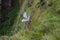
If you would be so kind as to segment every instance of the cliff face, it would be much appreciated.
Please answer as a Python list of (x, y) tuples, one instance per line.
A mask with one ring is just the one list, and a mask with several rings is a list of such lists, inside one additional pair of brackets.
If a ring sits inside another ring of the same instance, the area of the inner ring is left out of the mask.
[[(18, 0), (17, 1), (15, 0), (2, 0), (1, 3), (1, 7), (0, 20), (0, 34), (4, 33), (2, 34), (4, 34), (5, 31), (3, 30), (6, 30), (6, 32), (9, 27), (9, 31), (11, 27), (8, 26), (12, 26), (12, 25), (14, 22), (14, 20), (17, 14), (16, 12), (18, 11), (19, 7)], [(4, 29), (4, 28), (5, 28), (6, 29)]]
[(1, 24), (5, 21), (8, 14), (12, 9), (13, 5), (12, 7), (11, 0), (1, 0), (1, 14), (0, 12), (1, 16)]
[(0, 13), (1, 11), (1, 0), (0, 1)]

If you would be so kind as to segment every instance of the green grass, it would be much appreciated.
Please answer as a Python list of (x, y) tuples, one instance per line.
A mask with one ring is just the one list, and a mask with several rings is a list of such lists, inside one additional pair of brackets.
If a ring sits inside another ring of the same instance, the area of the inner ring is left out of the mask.
[[(17, 28), (18, 30), (17, 33), (12, 36), (9, 37), (11, 40), (44, 40), (47, 39), (47, 40), (60, 40), (60, 12), (59, 11), (60, 11), (60, 0), (57, 1), (57, 0), (54, 0), (52, 1), (56, 5), (53, 7), (53, 6), (51, 6), (49, 7), (49, 6), (47, 6), (47, 9), (42, 8), (43, 10), (42, 10), (43, 12), (41, 12), (41, 10), (35, 7), (36, 6), (36, 4), (34, 4), (36, 2), (37, 3), (38, 0), (36, 0), (36, 1), (34, 0), (34, 3), (32, 4), (32, 7), (29, 8), (29, 7), (26, 7), (26, 5), (23, 5), (22, 9), (21, 9), (22, 11), (20, 12), (22, 14), (18, 16), (20, 19), (18, 20), (18, 28)], [(30, 15), (32, 19), (32, 21), (31, 24), (29, 25), (30, 26), (30, 30), (26, 29), (25, 26), (27, 26), (28, 24), (27, 24), (28, 22), (24, 23), (21, 22), (22, 18), (23, 18), (22, 15), (25, 9), (24, 7), (26, 7), (26, 11), (28, 15)], [(13, 14), (11, 15), (11, 14), (9, 14), (9, 17), (13, 16)], [(15, 13), (15, 12), (12, 12)], [(49, 0), (48, 0), (49, 1)], [(34, 5), (33, 4), (34, 4)], [(32, 15), (32, 16), (31, 15)], [(17, 19), (16, 20), (17, 20)]]
[[(55, 5), (55, 9), (54, 7), (47, 7), (47, 9), (46, 9), (41, 13), (36, 12), (37, 11), (39, 10), (34, 8), (32, 9), (33, 8), (29, 8), (27, 7), (26, 11), (27, 9), (27, 13), (30, 13), (33, 15), (32, 17), (32, 22), (30, 26), (31, 27), (30, 32), (30, 34), (28, 30), (28, 32), (31, 36), (28, 35), (27, 33), (25, 34), (22, 35), (25, 36), (27, 34), (28, 37), (29, 36), (29, 37), (30, 38), (24, 37), (26, 38), (29, 40), (40, 40), (44, 39), (51, 40), (60, 40), (60, 33), (59, 28), (60, 30), (60, 24), (59, 26), (60, 22), (60, 13), (59, 15), (60, 12), (56, 13), (56, 9), (58, 12), (60, 10), (59, 7), (60, 9), (60, 4), (59, 1), (56, 0), (56, 3), (54, 0), (52, 1)], [(35, 10), (35, 12), (36, 13), (33, 14), (30, 12), (34, 10)], [(24, 40), (26, 39), (22, 39), (20, 40)], [(40, 15), (40, 17), (37, 16)], [(59, 5), (57, 5), (58, 3)], [(24, 30), (26, 30), (25, 28)], [(33, 6), (34, 6), (34, 5), (33, 4)], [(22, 33), (23, 33), (23, 32), (22, 31)], [(24, 31), (24, 33), (25, 33), (25, 32)]]

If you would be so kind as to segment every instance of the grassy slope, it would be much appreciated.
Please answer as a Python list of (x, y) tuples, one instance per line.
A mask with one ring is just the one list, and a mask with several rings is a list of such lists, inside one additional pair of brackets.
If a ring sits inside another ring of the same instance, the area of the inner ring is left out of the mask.
[[(60, 9), (60, 0), (56, 1), (58, 0), (55, 0), (51, 1), (55, 4), (55, 8), (53, 7), (48, 7), (48, 5), (46, 10), (45, 8), (43, 12), (40, 12), (42, 11), (36, 8), (35, 9), (35, 4), (39, 1), (38, 0), (34, 1), (35, 2), (31, 5), (34, 5), (30, 8), (25, 9), (27, 10), (27, 14), (28, 12), (30, 16), (31, 15), (32, 15), (31, 18), (32, 16), (32, 21), (30, 25), (29, 26), (31, 27), (30, 30), (25, 29), (24, 27), (29, 24), (26, 24), (29, 22), (25, 23), (21, 23), (22, 16), (21, 18), (20, 13), (23, 13), (25, 6), (25, 4), (26, 0), (22, 6), (22, 8), (18, 14), (19, 14), (18, 18), (16, 19), (18, 19), (16, 24), (14, 24), (14, 28), (15, 26), (20, 28), (22, 29), (18, 29), (20, 30), (15, 34), (14, 35), (9, 37), (8, 36), (4, 39), (18, 40), (47, 40), (45, 39), (50, 40), (60, 40), (60, 11), (59, 13)], [(35, 12), (33, 12), (34, 9)], [(16, 32), (15, 30), (14, 32)], [(33, 8), (33, 9), (32, 10), (32, 8)], [(19, 20), (19, 18), (20, 18), (20, 19)], [(29, 12), (28, 11), (29, 10)]]
[[(32, 4), (33, 6), (31, 8), (27, 8), (27, 11), (29, 10), (29, 12), (26, 13), (30, 13), (32, 15), (32, 21), (31, 24), (29, 25), (31, 27), (30, 30), (28, 30), (23, 27), (25, 25), (25, 26), (29, 24), (26, 23), (26, 24), (23, 23), (20, 24), (20, 26), (22, 26), (22, 29), (20, 30), (20, 32), (17, 33), (17, 34), (12, 37), (11, 39), (13, 40), (44, 40), (47, 39), (47, 40), (60, 40), (60, 25), (59, 24), (60, 24), (60, 16), (59, 15), (60, 12), (57, 13), (56, 10), (59, 11), (60, 10), (60, 6), (59, 5), (60, 5), (59, 1), (56, 0), (56, 2), (54, 2), (55, 0), (52, 1), (55, 4), (55, 8), (52, 7), (49, 7), (47, 6), (47, 9), (44, 9), (45, 11), (41, 12), (41, 11), (39, 11), (39, 9), (35, 8), (35, 3), (39, 2), (37, 0)], [(33, 13), (33, 10), (36, 11)], [(32, 8), (34, 8), (32, 9)], [(37, 20), (37, 19), (39, 19)], [(56, 9), (56, 10), (55, 9)], [(22, 24), (22, 25), (21, 25)], [(24, 25), (23, 24), (24, 24)]]

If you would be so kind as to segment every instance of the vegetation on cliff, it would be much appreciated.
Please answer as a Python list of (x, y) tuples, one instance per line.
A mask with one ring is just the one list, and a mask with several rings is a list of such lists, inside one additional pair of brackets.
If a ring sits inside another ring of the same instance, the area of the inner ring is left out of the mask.
[[(16, 2), (15, 7), (9, 14), (9, 15), (7, 15), (9, 17), (9, 19), (5, 21), (3, 25), (5, 26), (4, 26), (2, 31), (0, 31), (0, 33), (5, 34), (3, 36), (0, 37), (1, 40), (3, 40), (2, 38), (6, 39), (6, 40), (60, 40), (60, 0), (25, 0), (23, 1), (21, 0), (19, 1), (19, 4), (20, 6), (18, 7), (18, 4), (17, 4), (18, 2)], [(21, 22), (22, 19), (23, 19), (23, 13), (24, 13), (24, 11), (26, 10), (27, 14), (30, 15), (30, 21), (27, 22)], [(10, 22), (13, 23), (12, 26), (9, 25), (10, 24)], [(11, 28), (7, 28), (7, 29), (5, 29), (6, 27), (11, 27)], [(20, 5), (20, 2), (22, 2), (22, 4)], [(8, 21), (11, 20), (12, 17), (12, 21)], [(15, 15), (15, 13), (17, 14)], [(19, 8), (20, 8), (20, 9)], [(14, 20), (13, 20), (14, 19)]]

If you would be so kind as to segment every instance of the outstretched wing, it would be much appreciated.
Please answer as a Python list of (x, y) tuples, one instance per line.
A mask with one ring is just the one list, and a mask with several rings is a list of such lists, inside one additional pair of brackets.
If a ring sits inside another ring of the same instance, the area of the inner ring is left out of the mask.
[(25, 11), (23, 14), (24, 19), (25, 18), (27, 18), (27, 13)]
[(22, 22), (27, 22), (29, 20), (25, 19), (22, 19)]

